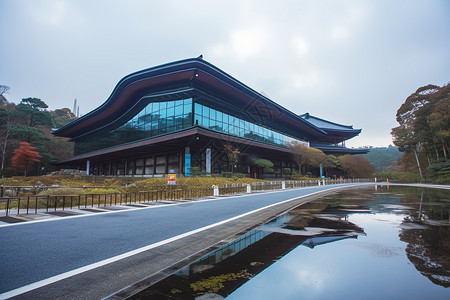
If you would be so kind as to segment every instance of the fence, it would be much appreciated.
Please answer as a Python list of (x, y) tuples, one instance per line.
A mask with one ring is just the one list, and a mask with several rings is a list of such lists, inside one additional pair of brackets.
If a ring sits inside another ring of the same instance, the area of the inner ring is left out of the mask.
[[(318, 180), (289, 181), (255, 182), (248, 185), (242, 183), (224, 184), (219, 187), (203, 187), (199, 186), (192, 188), (188, 186), (153, 186), (154, 190), (146, 191), (127, 192), (103, 194), (60, 195), (37, 195), (6, 197), (0, 197), (0, 209), (4, 209), (7, 217), (12, 212), (18, 215), (32, 213), (37, 214), (39, 210), (46, 213), (61, 210), (77, 208), (81, 209), (85, 208), (102, 207), (117, 205), (129, 205), (143, 203), (150, 203), (155, 201), (192, 199), (216, 195), (239, 194), (244, 193), (296, 188), (321, 185), (370, 182), (368, 179), (349, 179), (345, 180)], [(13, 187), (26, 189), (31, 187)], [(12, 188), (10, 187), (0, 187), (3, 188)]]

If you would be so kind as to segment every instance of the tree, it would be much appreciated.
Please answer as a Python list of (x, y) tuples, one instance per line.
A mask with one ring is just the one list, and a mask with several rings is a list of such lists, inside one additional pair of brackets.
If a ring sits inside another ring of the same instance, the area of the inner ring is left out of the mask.
[(3, 106), (8, 104), (9, 103), (7, 99), (3, 96), (3, 94), (8, 92), (10, 88), (9, 87), (4, 85), (0, 85), (0, 105)]
[(0, 96), (1, 96), (5, 93), (7, 93), (10, 89), (10, 87), (5, 85), (0, 85)]
[(68, 108), (64, 108), (60, 109), (57, 109), (53, 111), (49, 111), (53, 119), (56, 128), (59, 128), (67, 124), (76, 119), (76, 117), (74, 113)]
[(229, 144), (225, 144), (224, 146), (224, 150), (228, 158), (228, 160), (231, 166), (231, 171), (234, 172), (234, 169), (236, 165), (240, 158), (243, 154), (239, 149), (239, 148), (232, 146), (234, 145)]
[[(442, 87), (434, 85), (428, 85), (418, 89), (406, 99), (397, 112), (397, 120), (400, 126), (393, 128), (391, 133), (394, 138), (394, 143), (401, 152), (410, 153), (415, 155), (411, 158), (415, 160), (419, 174), (423, 178), (423, 169), (421, 165), (421, 156), (425, 157), (425, 161), (430, 165), (432, 160), (438, 160), (442, 157), (449, 158), (450, 136), (450, 110), (449, 106), (450, 100), (450, 84)], [(406, 158), (411, 157), (409, 154)]]
[(361, 156), (357, 156), (345, 155), (339, 157), (341, 167), (346, 173), (348, 177), (355, 178), (367, 178), (372, 177), (373, 173), (375, 172), (375, 168), (364, 158)]
[(26, 142), (20, 142), (20, 147), (18, 148), (14, 151), (14, 155), (12, 158), (12, 166), (16, 168), (24, 169), (24, 176), (28, 175), (27, 174), (27, 170), (28, 166), (30, 166), (35, 162), (39, 162), (41, 157), (38, 152), (34, 151), (37, 147), (30, 146), (32, 145)]
[(297, 164), (299, 168), (300, 174), (304, 173), (303, 167), (307, 162), (309, 159), (310, 153), (308, 150), (309, 147), (302, 143), (301, 143), (294, 141), (287, 146), (296, 152), (293, 153), (293, 158), (294, 160)]
[(305, 144), (294, 141), (289, 144), (290, 148), (295, 151), (293, 155), (294, 161), (298, 164), (300, 171), (303, 175), (307, 165), (311, 168), (317, 168), (321, 165), (326, 168), (332, 166), (333, 164), (329, 157), (322, 151), (318, 149), (306, 146)]
[(17, 111), (18, 111), (25, 116), (26, 125), (31, 127), (35, 127), (39, 125), (50, 127), (54, 127), (53, 121), (49, 112), (47, 111), (48, 105), (40, 99), (36, 98), (24, 98), (16, 107)]
[(273, 167), (274, 165), (272, 161), (265, 159), (261, 159), (261, 158), (259, 159), (255, 159), (253, 160), (253, 164), (260, 168), (263, 168), (263, 172), (267, 174), (273, 173), (274, 171)]

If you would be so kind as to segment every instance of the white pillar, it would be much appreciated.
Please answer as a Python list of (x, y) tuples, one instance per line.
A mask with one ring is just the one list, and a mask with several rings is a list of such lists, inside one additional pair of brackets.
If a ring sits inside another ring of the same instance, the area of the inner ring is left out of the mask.
[(247, 186), (247, 193), (251, 193), (251, 186), (249, 183)]
[(211, 173), (211, 148), (207, 148), (206, 151), (206, 173), (212, 174)]
[(282, 189), (286, 189), (285, 181), (282, 181)]
[(87, 175), (90, 175), (90, 160), (87, 160), (86, 163), (86, 171)]
[(219, 190), (218, 186), (214, 186), (214, 191), (213, 195), (215, 196), (219, 196)]

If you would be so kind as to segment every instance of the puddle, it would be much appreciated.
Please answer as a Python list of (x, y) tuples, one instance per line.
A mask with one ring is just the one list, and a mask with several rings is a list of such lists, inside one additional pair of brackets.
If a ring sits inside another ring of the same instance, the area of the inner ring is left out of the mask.
[(129, 299), (195, 299), (202, 296), (211, 299), (298, 299), (300, 294), (305, 299), (344, 299), (417, 298), (450, 299), (450, 231), (448, 195), (435, 190), (394, 187), (374, 191), (373, 187), (369, 189), (356, 189), (333, 194), (296, 208), (249, 232), (134, 296)]

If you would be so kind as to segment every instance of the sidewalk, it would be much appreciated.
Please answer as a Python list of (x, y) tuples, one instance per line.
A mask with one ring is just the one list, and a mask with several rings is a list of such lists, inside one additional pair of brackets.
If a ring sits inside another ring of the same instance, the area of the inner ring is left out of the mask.
[(46, 212), (46, 209), (38, 209), (38, 214), (31, 213), (27, 215), (25, 210), (19, 215), (11, 213), (7, 217), (4, 210), (0, 210), (0, 227), (6, 225), (16, 223), (24, 222), (68, 217), (72, 216), (92, 214), (115, 211), (142, 208), (153, 206), (161, 206), (196, 201), (200, 201), (204, 199), (212, 199), (218, 197), (204, 197), (193, 200), (161, 200), (152, 202), (117, 205), (107, 206), (97, 206), (82, 208), (73, 208), (64, 210), (60, 209), (53, 211)]

